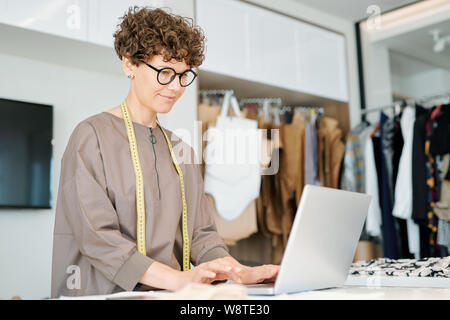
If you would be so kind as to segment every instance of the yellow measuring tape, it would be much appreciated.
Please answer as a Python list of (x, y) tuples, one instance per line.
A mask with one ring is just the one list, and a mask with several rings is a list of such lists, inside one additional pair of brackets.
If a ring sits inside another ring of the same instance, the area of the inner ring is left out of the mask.
[[(129, 142), (132, 161), (136, 178), (136, 195), (137, 217), (137, 250), (144, 255), (146, 255), (145, 237), (145, 218), (144, 187), (141, 167), (137, 149), (137, 145), (133, 126), (126, 101), (125, 99), (121, 105), (122, 114), (125, 124)], [(163, 133), (169, 148), (173, 163), (178, 173), (180, 182), (182, 198), (182, 225), (183, 247), (183, 270), (185, 271), (190, 269), (190, 261), (189, 242), (187, 220), (187, 207), (185, 193), (185, 188), (183, 174), (173, 151), (172, 145), (164, 129), (157, 120), (157, 123)]]

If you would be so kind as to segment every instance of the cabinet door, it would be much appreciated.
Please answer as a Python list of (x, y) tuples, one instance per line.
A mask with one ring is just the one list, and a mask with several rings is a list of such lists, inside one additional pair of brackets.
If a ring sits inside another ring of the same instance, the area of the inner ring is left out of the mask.
[(161, 0), (89, 0), (89, 21), (90, 25), (88, 37), (88, 41), (110, 47), (114, 47), (114, 42), (113, 35), (121, 21), (121, 17), (128, 11), (128, 8), (134, 5), (140, 6), (161, 7), (165, 6), (165, 1)]
[(300, 80), (300, 86), (302, 90), (311, 93), (315, 95), (327, 97), (338, 100), (344, 101), (348, 101), (347, 82), (345, 39), (342, 35), (329, 31), (304, 23), (299, 22), (297, 27), (298, 57), (299, 64), (297, 70)]
[(1, 22), (20, 27), (80, 40), (86, 40), (88, 27), (87, 24), (87, 0), (35, 0), (31, 1), (27, 0), (2, 0), (1, 7), (6, 9), (0, 16)]
[(280, 87), (287, 88), (295, 90), (299, 90), (299, 82), (297, 78), (297, 63), (295, 41), (295, 21), (284, 16), (256, 7), (249, 7), (250, 25), (249, 39), (250, 59), (250, 75), (257, 81)]
[(245, 4), (236, 1), (206, 0), (197, 0), (196, 5), (197, 19), (197, 23), (204, 31), (207, 39), (206, 44), (206, 55), (205, 60), (200, 69), (224, 74), (245, 79), (249, 79), (249, 66), (250, 68), (248, 33), (249, 16)]

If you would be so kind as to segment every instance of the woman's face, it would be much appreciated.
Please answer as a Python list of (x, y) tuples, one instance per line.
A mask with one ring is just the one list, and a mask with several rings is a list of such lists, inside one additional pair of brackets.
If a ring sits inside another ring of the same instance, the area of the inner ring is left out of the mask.
[[(185, 88), (180, 85), (179, 76), (177, 75), (173, 81), (166, 85), (162, 85), (157, 81), (158, 72), (154, 70), (142, 62), (133, 72), (135, 77), (131, 82), (132, 89), (134, 90), (136, 96), (141, 104), (149, 108), (157, 113), (165, 113), (169, 112), (174, 104), (181, 96), (184, 92)], [(146, 61), (149, 64), (157, 69), (161, 69), (167, 67), (173, 68), (177, 73), (181, 73), (189, 69), (189, 66), (183, 61), (181, 62), (174, 60), (167, 62), (164, 61), (162, 55), (157, 55)]]

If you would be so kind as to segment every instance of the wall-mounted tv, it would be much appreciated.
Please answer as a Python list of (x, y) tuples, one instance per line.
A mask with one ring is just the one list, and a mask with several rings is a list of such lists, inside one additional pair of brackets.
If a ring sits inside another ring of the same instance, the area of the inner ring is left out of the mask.
[(53, 107), (49, 105), (38, 104), (0, 98), (0, 208), (51, 208), (52, 145), (53, 133)]

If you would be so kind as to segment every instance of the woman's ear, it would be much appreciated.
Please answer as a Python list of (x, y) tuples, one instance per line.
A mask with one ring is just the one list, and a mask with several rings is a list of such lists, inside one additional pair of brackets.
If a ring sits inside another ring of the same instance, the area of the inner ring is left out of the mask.
[(134, 77), (134, 72), (136, 68), (136, 67), (127, 56), (123, 56), (122, 59), (122, 67), (125, 74), (128, 78)]

